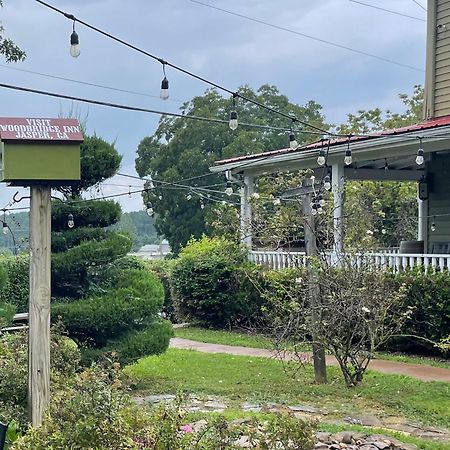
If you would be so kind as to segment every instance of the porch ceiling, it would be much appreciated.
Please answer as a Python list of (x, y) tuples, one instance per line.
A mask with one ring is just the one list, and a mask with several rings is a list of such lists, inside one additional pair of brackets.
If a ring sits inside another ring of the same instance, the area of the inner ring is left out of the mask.
[[(423, 129), (403, 134), (384, 136), (374, 136), (366, 140), (351, 142), (352, 157), (353, 161), (351, 165), (345, 167), (345, 177), (352, 179), (409, 180), (419, 180), (424, 170), (424, 166), (419, 166), (415, 163), (415, 159), (419, 145), (418, 137), (422, 138), (425, 159), (430, 158), (432, 153), (450, 151), (450, 125), (435, 128)], [(320, 143), (315, 143), (303, 149), (295, 151), (290, 150), (264, 153), (227, 161), (219, 161), (209, 170), (218, 173), (230, 170), (233, 174), (245, 173), (251, 175), (307, 169), (320, 172), (324, 169), (317, 164), (318, 149), (320, 148)], [(331, 165), (342, 162), (347, 148), (347, 142), (334, 144), (330, 147), (327, 164)]]

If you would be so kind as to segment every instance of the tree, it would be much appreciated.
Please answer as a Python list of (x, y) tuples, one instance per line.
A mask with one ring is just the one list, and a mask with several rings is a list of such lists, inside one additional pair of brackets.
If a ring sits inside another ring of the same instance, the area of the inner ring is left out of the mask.
[[(345, 218), (346, 242), (351, 247), (362, 245), (366, 248), (386, 247), (397, 246), (399, 241), (414, 239), (416, 234), (417, 213), (416, 182), (392, 182), (352, 181), (346, 183), (346, 208), (353, 213)], [(404, 113), (394, 113), (388, 110), (384, 112), (378, 108), (370, 110), (362, 110), (355, 114), (349, 114), (347, 123), (340, 125), (337, 129), (339, 133), (348, 134), (360, 134), (407, 126), (421, 122), (422, 118), (424, 91), (420, 85), (415, 85), (412, 97), (402, 93), (399, 96), (406, 108)]]
[[(155, 180), (154, 189), (151, 183), (147, 184), (148, 192), (144, 194), (144, 202), (150, 202), (157, 213), (155, 223), (158, 233), (166, 237), (175, 253), (193, 237), (199, 237), (208, 230), (204, 218), (219, 201), (227, 199), (222, 195), (206, 195), (190, 192), (185, 188), (179, 188), (157, 183), (156, 180), (170, 183), (184, 179), (200, 176), (197, 180), (186, 180), (185, 184), (194, 187), (210, 187), (217, 191), (224, 191), (225, 187), (223, 177), (208, 173), (215, 160), (242, 155), (259, 153), (268, 150), (286, 147), (288, 143), (287, 133), (278, 130), (247, 128), (241, 125), (233, 132), (226, 125), (206, 122), (188, 121), (182, 118), (162, 117), (158, 128), (153, 136), (144, 138), (139, 145), (135, 168), (140, 176), (147, 176)], [(273, 86), (263, 85), (256, 92), (246, 85), (239, 90), (243, 95), (288, 114), (293, 114), (300, 119), (326, 129), (320, 105), (312, 101), (303, 106), (293, 104)], [(203, 96), (196, 97), (182, 106), (181, 110), (183, 115), (196, 115), (215, 119), (219, 118), (227, 120), (231, 107), (231, 100), (223, 98), (214, 90), (207, 90)], [(239, 102), (237, 106), (240, 122), (286, 128), (290, 126), (290, 121), (250, 103)], [(314, 135), (298, 133), (297, 140), (300, 144), (314, 139)], [(229, 199), (235, 204), (236, 197)]]
[[(3, 26), (0, 23), (0, 52), (5, 58), (7, 62), (16, 62), (25, 60), (27, 54), (19, 48), (11, 39), (5, 38), (3, 34), (5, 30)], [(3, 2), (4, 1), (0, 0), (0, 7), (3, 7)]]

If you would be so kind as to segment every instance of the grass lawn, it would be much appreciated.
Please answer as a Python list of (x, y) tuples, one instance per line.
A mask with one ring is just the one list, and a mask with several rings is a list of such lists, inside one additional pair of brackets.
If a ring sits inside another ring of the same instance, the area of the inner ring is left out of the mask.
[[(178, 337), (206, 343), (220, 344), (234, 346), (239, 346), (255, 348), (272, 349), (273, 345), (269, 338), (260, 335), (233, 331), (215, 330), (206, 329), (198, 327), (184, 327), (175, 329), (175, 336)], [(409, 363), (427, 365), (445, 368), (450, 368), (450, 361), (446, 361), (438, 358), (413, 356), (398, 354), (382, 353), (378, 353), (377, 358)], [(310, 350), (305, 345), (305, 351)]]
[(160, 356), (150, 356), (125, 369), (134, 379), (137, 389), (154, 393), (174, 393), (181, 391), (192, 393), (201, 393), (222, 396), (236, 402), (236, 407), (245, 401), (252, 401), (286, 403), (292, 405), (304, 404), (315, 405), (339, 415), (368, 414), (391, 414), (403, 416), (430, 425), (450, 427), (450, 383), (423, 382), (404, 376), (368, 372), (361, 387), (346, 389), (338, 368), (329, 367), (329, 385), (315, 385), (313, 381), (312, 366), (306, 366), (296, 373), (295, 378), (286, 374), (281, 363), (271, 359), (228, 355), (224, 354), (209, 354), (188, 350), (171, 349)]

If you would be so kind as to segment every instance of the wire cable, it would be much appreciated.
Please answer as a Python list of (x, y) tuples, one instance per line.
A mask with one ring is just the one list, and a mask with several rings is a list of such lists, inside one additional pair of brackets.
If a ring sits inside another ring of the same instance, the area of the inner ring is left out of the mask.
[(369, 4), (356, 0), (349, 0), (350, 2), (362, 5), (363, 6), (379, 10), (385, 12), (397, 15), (416, 20), (424, 22), (426, 22), (426, 19), (421, 18), (414, 16), (413, 16), (399, 12), (387, 9), (377, 6)]
[[(0, 88), (2, 88), (24, 92), (37, 94), (52, 97), (70, 100), (96, 105), (131, 111), (142, 112), (179, 118), (181, 119), (192, 120), (228, 125), (229, 121), (228, 120), (191, 115), (187, 115), (180, 113), (176, 113), (146, 108), (137, 107), (121, 104), (101, 101), (52, 92), (2, 83), (0, 83)], [(246, 127), (260, 129), (273, 130), (287, 132), (292, 128), (284, 127), (278, 127), (267, 125), (254, 124), (242, 122), (240, 125)], [(324, 133), (315, 131), (299, 130), (299, 132), (307, 134), (320, 135)], [(341, 135), (332, 135), (336, 137)]]
[(310, 39), (332, 46), (382, 61), (388, 63), (413, 70), (415, 71), (424, 72), (424, 70), (417, 67), (406, 64), (370, 53), (320, 38), (296, 31), (292, 29), (280, 26), (261, 20), (228, 10), (197, 0), (187, 0), (193, 3), (216, 10), (254, 22), (273, 28)]
[(293, 115), (290, 115), (263, 104), (253, 99), (251, 99), (236, 91), (231, 90), (217, 83), (207, 79), (190, 71), (150, 53), (138, 47), (103, 30), (77, 18), (72, 14), (67, 13), (41, 0), (34, 0), (38, 3), (62, 15), (68, 19), (81, 24), (92, 30), (97, 32), (111, 39), (161, 63), (163, 67), (167, 66), (172, 68), (189, 76), (230, 94), (235, 98), (239, 98), (280, 116), (290, 120), (292, 122), (296, 122), (313, 129), (322, 133), (328, 133), (328, 131), (300, 119)]
[[(41, 72), (34, 71), (21, 68), (14, 67), (6, 65), (0, 64), (0, 68), (8, 69), (21, 72), (59, 80), (65, 81), (98, 88), (125, 93), (153, 98), (160, 100), (160, 96), (124, 89), (94, 83), (80, 80), (73, 79)], [(169, 98), (168, 100), (173, 102), (180, 103), (184, 103), (183, 101)]]
[(425, 11), (427, 11), (427, 9), (421, 4), (416, 0), (411, 0), (422, 9)]

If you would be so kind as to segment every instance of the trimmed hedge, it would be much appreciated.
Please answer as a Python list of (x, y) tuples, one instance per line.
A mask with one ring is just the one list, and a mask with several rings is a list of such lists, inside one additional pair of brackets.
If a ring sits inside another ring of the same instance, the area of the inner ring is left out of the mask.
[(125, 333), (147, 326), (157, 315), (162, 306), (163, 300), (163, 290), (162, 286), (155, 276), (143, 270), (130, 269), (122, 272), (113, 289), (103, 296), (83, 299), (53, 305), (52, 310), (53, 319), (60, 317), (70, 335), (84, 341), (88, 340), (98, 347), (106, 345), (109, 340), (118, 338)]
[(239, 294), (239, 285), (236, 275), (236, 267), (244, 263), (245, 257), (242, 247), (221, 238), (204, 237), (199, 240), (191, 240), (186, 247), (182, 249), (172, 272), (172, 282), (174, 305), (177, 317), (184, 320), (194, 321), (202, 325), (221, 328), (230, 326), (241, 312), (239, 305), (242, 298)]

